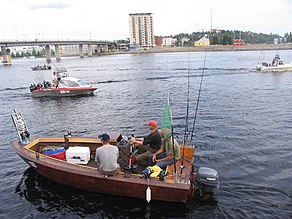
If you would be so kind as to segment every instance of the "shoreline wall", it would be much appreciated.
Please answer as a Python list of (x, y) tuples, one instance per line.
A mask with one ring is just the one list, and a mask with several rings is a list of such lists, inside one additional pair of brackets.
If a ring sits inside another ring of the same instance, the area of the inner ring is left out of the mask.
[(173, 52), (197, 52), (212, 51), (216, 52), (217, 51), (250, 51), (271, 50), (292, 50), (292, 43), (287, 43), (285, 44), (247, 44), (243, 46), (223, 45), (214, 45), (202, 47), (156, 47), (144, 50), (125, 51), (121, 52), (114, 52), (116, 55), (117, 53), (121, 54), (126, 53), (124, 54), (139, 53), (152, 53)]

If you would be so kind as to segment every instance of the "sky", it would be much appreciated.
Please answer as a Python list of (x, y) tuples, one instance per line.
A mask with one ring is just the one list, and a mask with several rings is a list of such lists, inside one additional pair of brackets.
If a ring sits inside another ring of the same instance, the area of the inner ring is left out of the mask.
[(209, 31), (211, 28), (221, 30), (234, 30), (249, 31), (268, 34), (272, 33), (282, 35), (292, 32), (292, 0), (247, 0), (243, 1), (225, 0), (204, 0), (202, 1), (194, 0), (88, 0), (2, 0), (0, 7), (1, 11), (0, 34), (0, 41), (17, 40), (80, 40), (117, 40), (129, 38), (129, 13), (153, 13), (154, 36), (166, 36), (175, 35), (181, 33), (189, 33), (199, 31)]

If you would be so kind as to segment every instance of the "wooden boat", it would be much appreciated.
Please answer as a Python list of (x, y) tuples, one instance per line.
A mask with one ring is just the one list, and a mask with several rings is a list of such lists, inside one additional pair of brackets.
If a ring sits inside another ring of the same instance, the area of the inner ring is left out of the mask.
[[(15, 151), (30, 167), (41, 175), (51, 180), (71, 187), (99, 193), (129, 197), (144, 199), (148, 201), (153, 200), (173, 202), (186, 202), (189, 196), (197, 194), (202, 196), (211, 194), (218, 185), (219, 178), (216, 170), (205, 167), (200, 167), (196, 173), (193, 163), (194, 147), (190, 146), (181, 146), (181, 158), (175, 165), (168, 165), (165, 171), (161, 171), (157, 177), (153, 177), (149, 174), (136, 174), (134, 171), (134, 165), (129, 161), (134, 154), (130, 152), (132, 148), (129, 139), (121, 134), (117, 133), (109, 133), (110, 137), (110, 143), (119, 147), (119, 161), (122, 170), (115, 176), (104, 176), (98, 170), (97, 165), (94, 159), (96, 149), (102, 145), (100, 139), (75, 137), (71, 137), (71, 133), (62, 137), (40, 138), (30, 141), (30, 135), (21, 113), (15, 111), (15, 113), (11, 115), (20, 140), (15, 140), (11, 142), (11, 146)], [(66, 157), (60, 156), (51, 156), (50, 153), (43, 153), (49, 148), (62, 148), (66, 149)]]
[[(57, 137), (55, 138), (39, 138), (27, 144), (23, 144), (16, 140), (11, 142), (12, 147), (19, 156), (33, 169), (41, 175), (51, 180), (71, 187), (99, 193), (145, 199), (146, 189), (150, 187), (153, 200), (176, 202), (186, 202), (189, 195), (193, 195), (195, 191), (195, 187), (190, 181), (191, 166), (189, 162), (185, 162), (185, 167), (182, 174), (175, 174), (169, 170), (169, 175), (165, 177), (163, 181), (159, 181), (159, 177), (150, 177), (149, 181), (137, 174), (132, 173), (129, 177), (123, 167), (121, 172), (114, 176), (110, 176), (106, 177), (99, 173), (94, 159), (95, 149), (101, 145), (100, 139), (84, 138), (71, 137), (67, 143), (68, 147), (77, 146), (90, 148), (90, 156), (91, 158), (87, 164), (70, 163), (66, 159), (62, 160), (43, 154), (42, 151), (46, 146), (66, 146), (63, 137)], [(117, 134), (111, 134), (111, 144), (117, 144), (121, 135)], [(124, 158), (121, 151), (124, 151), (120, 145), (120, 158), (121, 162), (128, 159), (128, 154), (124, 152)], [(177, 164), (177, 170), (179, 170), (179, 161)]]

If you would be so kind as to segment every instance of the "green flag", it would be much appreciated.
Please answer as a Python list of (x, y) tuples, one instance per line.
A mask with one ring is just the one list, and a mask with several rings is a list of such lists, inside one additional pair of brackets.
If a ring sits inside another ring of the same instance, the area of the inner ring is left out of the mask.
[(170, 106), (170, 100), (169, 95), (167, 99), (167, 100), (163, 114), (162, 121), (162, 131), (164, 135), (164, 137), (168, 138), (171, 137), (172, 124), (172, 120)]

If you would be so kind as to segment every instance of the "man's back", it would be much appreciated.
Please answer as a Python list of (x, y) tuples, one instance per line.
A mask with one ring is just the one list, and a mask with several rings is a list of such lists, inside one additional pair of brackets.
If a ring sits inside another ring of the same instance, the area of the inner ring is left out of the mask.
[(99, 162), (100, 168), (104, 171), (111, 171), (115, 170), (118, 166), (117, 160), (119, 156), (119, 151), (117, 147), (116, 146), (109, 145), (105, 146), (102, 146), (96, 149), (96, 159), (95, 161)]

